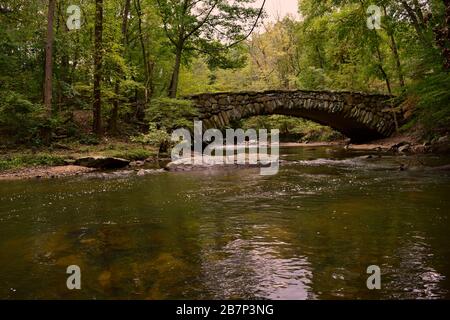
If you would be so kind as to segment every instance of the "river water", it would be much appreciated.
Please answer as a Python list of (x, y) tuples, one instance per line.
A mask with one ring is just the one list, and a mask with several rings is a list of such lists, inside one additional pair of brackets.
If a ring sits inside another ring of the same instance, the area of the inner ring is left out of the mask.
[[(83, 177), (41, 181), (0, 182), (0, 298), (65, 299), (131, 299), (371, 299), (450, 298), (450, 172), (423, 169), (422, 164), (433, 166), (448, 164), (450, 160), (432, 156), (414, 157), (387, 156), (366, 158), (367, 153), (345, 151), (339, 147), (285, 148), (281, 150), (283, 164), (277, 176), (261, 176), (258, 169), (221, 170), (175, 173), (157, 173), (142, 177)], [(66, 267), (77, 264), (81, 270), (81, 290), (68, 290), (66, 286)], [(369, 290), (366, 285), (367, 267), (374, 264), (381, 268), (381, 290)], [(408, 172), (397, 169), (402, 163), (412, 168)]]

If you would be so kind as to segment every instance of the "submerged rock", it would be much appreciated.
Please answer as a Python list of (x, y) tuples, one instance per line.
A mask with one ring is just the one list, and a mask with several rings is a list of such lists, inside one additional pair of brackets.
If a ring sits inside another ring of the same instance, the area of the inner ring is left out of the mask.
[(402, 153), (406, 153), (410, 151), (411, 146), (408, 144), (406, 145), (404, 145), (398, 148), (398, 152)]
[(445, 166), (434, 167), (429, 170), (438, 171), (450, 171), (450, 165), (443, 165)]
[(110, 157), (84, 157), (86, 158), (81, 158), (76, 160), (74, 163), (76, 165), (90, 168), (105, 169), (118, 169), (126, 167), (130, 164), (130, 161), (125, 159)]
[(195, 171), (213, 169), (236, 169), (257, 168), (266, 167), (269, 165), (265, 165), (258, 161), (255, 163), (250, 163), (249, 159), (247, 158), (244, 164), (239, 163), (236, 161), (227, 161), (227, 163), (223, 163), (222, 157), (214, 158), (216, 157), (204, 157), (204, 161), (198, 164), (194, 162), (194, 160), (190, 158), (184, 158), (171, 162), (164, 167), (168, 171), (172, 171), (176, 172), (183, 171)]
[(84, 176), (85, 178), (102, 179), (116, 179), (127, 178), (133, 175), (135, 171), (133, 170), (117, 170), (119, 171), (99, 172), (93, 172)]
[(141, 169), (135, 174), (138, 176), (145, 176), (151, 174), (159, 173), (164, 172), (164, 169)]
[(130, 167), (134, 168), (137, 167), (141, 167), (145, 165), (146, 161), (134, 161), (130, 163)]
[(402, 142), (401, 142), (391, 146), (390, 150), (394, 152), (404, 153), (405, 152), (409, 151), (411, 147), (411, 144), (408, 142), (404, 141)]

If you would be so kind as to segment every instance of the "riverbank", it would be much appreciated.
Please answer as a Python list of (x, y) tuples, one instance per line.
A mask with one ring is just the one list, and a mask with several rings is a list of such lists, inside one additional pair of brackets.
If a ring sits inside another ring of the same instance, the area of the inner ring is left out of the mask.
[[(84, 146), (76, 144), (60, 145), (54, 145), (51, 149), (39, 150), (18, 149), (6, 151), (4, 155), (0, 157), (0, 180), (45, 179), (49, 179), (84, 175), (97, 172), (101, 174), (104, 170), (82, 166), (74, 165), (75, 159), (86, 157), (112, 157), (124, 159), (130, 162), (129, 168), (138, 175), (145, 172), (148, 165), (154, 166), (159, 162), (157, 149), (140, 144), (116, 140), (114, 141), (106, 141), (99, 145)], [(450, 137), (444, 137), (432, 143), (423, 143), (413, 136), (409, 135), (398, 135), (388, 138), (374, 141), (364, 144), (352, 144), (344, 140), (329, 142), (295, 143), (281, 143), (280, 147), (302, 147), (309, 148), (329, 146), (341, 146), (347, 150), (364, 151), (371, 152), (375, 151), (379, 152), (402, 155), (409, 154), (446, 154), (450, 153)]]
[(11, 180), (37, 178), (38, 179), (47, 179), (80, 175), (93, 172), (97, 169), (77, 165), (73, 165), (76, 159), (91, 157), (107, 157), (124, 159), (130, 162), (134, 165), (144, 164), (146, 162), (154, 162), (158, 157), (158, 150), (152, 147), (137, 143), (121, 140), (106, 139), (98, 145), (84, 145), (77, 143), (54, 144), (49, 148), (28, 148), (6, 149), (0, 150), (0, 180)]
[(34, 179), (45, 179), (58, 178), (74, 176), (89, 173), (96, 170), (92, 168), (70, 165), (63, 165), (61, 166), (56, 166), (52, 167), (48, 166), (42, 166), (26, 168), (22, 168), (13, 170), (8, 170), (0, 173), (0, 180), (11, 180)]
[(444, 136), (432, 142), (422, 142), (421, 139), (413, 135), (408, 135), (400, 134), (388, 138), (376, 140), (362, 144), (352, 144), (347, 140), (343, 140), (328, 142), (296, 143), (294, 142), (280, 143), (280, 146), (285, 147), (309, 147), (332, 146), (337, 146), (342, 145), (346, 150), (367, 151), (378, 151), (398, 153), (419, 154), (433, 153), (438, 154), (446, 154), (450, 153), (450, 136)]

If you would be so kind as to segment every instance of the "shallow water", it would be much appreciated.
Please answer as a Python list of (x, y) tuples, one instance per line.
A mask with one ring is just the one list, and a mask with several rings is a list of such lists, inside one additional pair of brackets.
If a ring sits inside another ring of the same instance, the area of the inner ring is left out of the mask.
[[(337, 299), (450, 298), (450, 173), (422, 169), (420, 164), (439, 165), (448, 164), (450, 159), (432, 157), (360, 157), (367, 154), (345, 151), (337, 147), (287, 148), (282, 150), (282, 159), (286, 160), (277, 176), (260, 176), (258, 169), (229, 170), (177, 173), (159, 173), (144, 177), (76, 178), (42, 181), (0, 182), (0, 298), (65, 299), (93, 298), (148, 299), (242, 299)], [(82, 290), (69, 291), (66, 286), (66, 267), (73, 264), (80, 266), (82, 275)], [(382, 289), (373, 291), (366, 289), (367, 269), (371, 264), (380, 266), (382, 274)], [(398, 171), (401, 163), (417, 168), (410, 171)]]

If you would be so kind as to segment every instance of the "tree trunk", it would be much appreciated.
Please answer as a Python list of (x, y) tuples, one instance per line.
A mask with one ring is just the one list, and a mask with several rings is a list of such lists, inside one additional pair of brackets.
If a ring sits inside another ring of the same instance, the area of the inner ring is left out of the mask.
[(318, 45), (316, 45), (315, 48), (318, 56), (319, 64), (320, 68), (323, 69), (324, 69), (324, 64), (321, 52), (320, 53), (320, 49)]
[(383, 65), (383, 61), (379, 46), (379, 44), (378, 43), (376, 47), (377, 57), (379, 61), (378, 66), (381, 73), (386, 83), (387, 89), (390, 95), (392, 94), (392, 92), (389, 78), (387, 74), (384, 69)]
[(420, 5), (418, 0), (413, 0), (414, 8), (414, 10), (416, 14), (421, 25), (425, 26), (424, 18), (422, 10), (421, 5)]
[(101, 91), (102, 69), (102, 62), (103, 54), (102, 50), (103, 18), (103, 0), (96, 0), (96, 7), (95, 30), (95, 38), (94, 61), (94, 93), (93, 116), (93, 132), (99, 136), (103, 135), (102, 134), (101, 107)]
[(445, 27), (446, 33), (447, 45), (448, 46), (443, 49), (443, 54), (445, 61), (445, 62), (444, 66), (447, 71), (450, 71), (450, 20), (450, 0), (442, 0), (444, 1), (445, 9)]
[(177, 96), (179, 78), (181, 63), (181, 59), (182, 53), (181, 46), (177, 48), (176, 54), (176, 58), (169, 89), (169, 97), (175, 99)]
[[(57, 112), (61, 112), (65, 101), (66, 96), (64, 95), (63, 88), (64, 83), (71, 85), (70, 57), (69, 57), (68, 53), (63, 50), (61, 53), (59, 71), (57, 75), (58, 87), (58, 91), (57, 95), (58, 99), (57, 108)], [(66, 24), (66, 18), (64, 10), (65, 8), (63, 3), (60, 0), (57, 4), (57, 18), (56, 38), (62, 32), (65, 36), (69, 31), (69, 30)], [(53, 110), (55, 110), (55, 106), (53, 103)]]
[(403, 74), (402, 67), (399, 54), (398, 51), (398, 47), (393, 34), (391, 32), (390, 37), (392, 49), (392, 50), (396, 64), (397, 73), (399, 81), (400, 87), (403, 88), (405, 87), (404, 75)]
[(450, 70), (450, 0), (443, 0), (444, 5), (445, 7), (445, 11), (444, 20), (442, 25), (434, 28), (433, 30), (435, 38), (437, 45), (441, 51), (441, 53), (443, 60), (444, 68), (448, 73)]
[(54, 36), (53, 25), (55, 10), (56, 0), (49, 0), (48, 11), (47, 34), (45, 53), (45, 71), (44, 94), (44, 103), (48, 116), (50, 116), (52, 111), (52, 86), (53, 64), (53, 44)]
[[(394, 31), (389, 27), (388, 26), (386, 30), (389, 36), (391, 44), (391, 48), (394, 58), (396, 64), (396, 68), (400, 86), (402, 88), (406, 87), (405, 86), (404, 75), (403, 75), (401, 62), (398, 50), (398, 46), (395, 40), (394, 33)], [(384, 14), (386, 17), (387, 15), (387, 10), (385, 6), (383, 6)]]
[[(142, 12), (140, 0), (136, 0), (135, 4), (138, 18), (139, 38), (143, 57), (143, 61), (145, 74), (145, 89), (144, 100), (146, 105), (153, 93), (151, 89), (152, 85), (152, 71), (153, 67), (151, 62), (149, 61), (147, 53), (147, 49), (145, 45), (145, 42), (142, 29)], [(136, 114), (143, 113), (143, 110), (136, 110)]]
[[(385, 79), (386, 85), (390, 96), (392, 93), (390, 81), (388, 76), (384, 69), (383, 64), (383, 60), (379, 46), (379, 44), (378, 42), (376, 47), (377, 55), (379, 62), (379, 66), (378, 64), (379, 69), (382, 74), (384, 79)], [(396, 131), (397, 133), (399, 130), (399, 126), (398, 124), (396, 111), (392, 108), (394, 106), (391, 106), (391, 108), (394, 120)]]
[(123, 10), (122, 23), (122, 29), (123, 43), (124, 45), (128, 44), (128, 18), (130, 10), (131, 4), (131, 0), (125, 0), (124, 11)]
[(118, 130), (117, 121), (118, 123), (118, 115), (120, 100), (119, 102), (120, 86), (120, 81), (116, 79), (115, 86), (115, 98), (113, 102), (113, 106), (111, 112), (109, 122), (109, 130), (110, 134), (115, 135), (117, 134)]
[(418, 15), (417, 17), (417, 12), (412, 8), (409, 5), (406, 0), (402, 0), (401, 3), (412, 23), (414, 27), (419, 38), (424, 46), (429, 46), (430, 44), (428, 40), (425, 35), (424, 25), (420, 22)]
[(72, 59), (73, 63), (70, 72), (70, 84), (73, 84), (75, 80), (75, 74), (78, 64), (78, 62), (80, 58), (80, 40), (79, 33), (76, 33), (75, 38), (76, 39), (75, 46), (75, 50), (74, 55)]
[[(112, 109), (110, 117), (109, 128), (111, 134), (117, 134), (117, 128), (118, 112), (120, 101), (119, 102), (120, 86), (120, 81), (121, 80), (117, 79), (115, 85), (115, 98)], [(122, 15), (122, 39), (123, 49), (125, 50), (128, 43), (128, 38), (127, 34), (128, 26), (128, 17), (130, 10), (131, 0), (125, 0), (124, 8)]]

